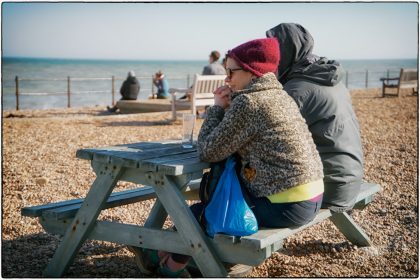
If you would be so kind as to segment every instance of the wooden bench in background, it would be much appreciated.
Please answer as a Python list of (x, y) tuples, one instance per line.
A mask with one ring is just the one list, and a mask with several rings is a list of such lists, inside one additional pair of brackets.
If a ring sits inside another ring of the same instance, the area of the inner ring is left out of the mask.
[[(217, 233), (214, 239), (209, 238), (222, 262), (245, 264), (253, 266), (258, 265), (271, 256), (271, 254), (281, 249), (286, 238), (302, 230), (325, 220), (330, 219), (339, 230), (349, 241), (358, 246), (372, 246), (371, 241), (364, 231), (357, 225), (348, 213), (333, 213), (323, 208), (313, 221), (306, 225), (294, 228), (270, 229), (263, 228), (253, 235), (239, 238)], [(72, 220), (83, 203), (83, 199), (74, 199), (66, 201), (37, 206), (22, 208), (21, 215), (31, 217), (38, 217), (40, 222), (46, 231), (53, 234), (64, 234), (68, 226), (72, 224)], [(100, 240), (135, 246), (138, 241), (138, 236), (142, 236), (144, 232), (157, 231), (153, 234), (164, 236), (158, 230), (152, 229), (140, 228), (133, 225), (128, 233), (120, 235), (116, 235), (122, 224), (112, 222), (115, 231), (104, 230), (112, 224), (107, 221), (97, 221), (95, 227), (89, 234), (88, 239)], [(156, 197), (153, 188), (148, 186), (121, 192), (113, 192), (102, 209), (105, 209), (142, 201)], [(375, 194), (381, 190), (380, 185), (364, 182), (362, 186), (354, 209), (362, 209), (372, 201)], [(164, 237), (167, 250), (176, 253), (182, 253), (182, 241), (177, 233), (168, 231)], [(200, 180), (196, 180), (190, 183), (185, 196), (189, 199), (196, 199)], [(154, 249), (156, 245), (152, 240), (142, 239), (142, 247)]]
[(179, 107), (185, 106), (186, 103), (190, 106), (192, 114), (197, 114), (197, 108), (203, 108), (214, 104), (214, 97), (213, 92), (219, 87), (223, 85), (226, 77), (226, 75), (202, 75), (196, 74), (193, 85), (190, 98), (186, 99), (177, 99), (176, 97), (177, 93), (185, 94), (189, 89), (176, 90), (178, 89), (171, 89), (172, 99), (172, 104), (173, 120), (177, 120), (176, 111), (180, 109)]
[[(381, 78), (382, 84), (382, 97), (385, 97), (385, 95), (393, 95), (400, 96), (400, 88), (412, 88), (413, 95), (418, 93), (418, 73), (417, 69), (407, 69), (401, 68), (399, 77), (389, 78)], [(392, 88), (392, 92), (386, 91)]]

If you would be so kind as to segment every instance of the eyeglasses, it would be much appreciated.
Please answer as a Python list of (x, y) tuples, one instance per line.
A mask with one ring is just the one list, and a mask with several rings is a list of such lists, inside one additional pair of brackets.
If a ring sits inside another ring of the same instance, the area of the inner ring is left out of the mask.
[(242, 68), (236, 68), (230, 69), (232, 68), (226, 68), (226, 73), (228, 78), (231, 79), (233, 72), (243, 70)]

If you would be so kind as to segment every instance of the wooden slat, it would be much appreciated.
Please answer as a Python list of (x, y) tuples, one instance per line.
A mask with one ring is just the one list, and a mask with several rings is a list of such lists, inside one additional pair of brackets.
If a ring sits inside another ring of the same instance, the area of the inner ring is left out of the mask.
[(97, 152), (93, 154), (93, 156), (92, 160), (95, 161), (103, 163), (111, 163), (119, 166), (137, 168), (139, 164), (138, 162), (138, 158), (135, 153), (130, 153), (132, 154), (122, 151), (100, 151), (102, 152)]
[(362, 201), (362, 200), (371, 196), (375, 194), (376, 193), (381, 191), (381, 189), (380, 185), (372, 183), (367, 182), (363, 182), (361, 186), (360, 191), (356, 200), (356, 202)]
[(191, 149), (189, 149), (184, 152), (180, 154), (175, 154), (167, 156), (144, 160), (140, 165), (146, 169), (153, 169), (158, 170), (157, 166), (170, 163), (173, 162), (185, 160), (185, 159), (198, 158), (198, 156), (197, 152), (195, 148)]
[(197, 99), (196, 101), (196, 105), (197, 107), (210, 106), (214, 105), (214, 100), (213, 98), (209, 99), (211, 98), (206, 98), (204, 99)]
[(179, 142), (180, 144), (180, 140), (161, 140), (163, 141), (153, 142), (154, 141), (146, 142), (139, 142), (126, 144), (120, 145), (139, 149), (147, 150), (165, 147), (173, 146), (178, 144)]
[(103, 153), (109, 151), (116, 151), (132, 153), (148, 152), (155, 151), (158, 153), (178, 146), (179, 140), (174, 141), (168, 141), (167, 143), (151, 142), (143, 142), (120, 145), (102, 147), (82, 149), (78, 150), (76, 156), (83, 159), (92, 159), (92, 155), (96, 153)]
[[(306, 228), (323, 221), (324, 220), (331, 216), (330, 210), (324, 209), (320, 211), (320, 212), (313, 221), (303, 226), (295, 228), (261, 228), (258, 232), (254, 234), (249, 236), (245, 236), (240, 238), (240, 243), (244, 246), (252, 248), (255, 250), (265, 248), (294, 234)], [(215, 234), (215, 240), (232, 240), (231, 236), (220, 234)]]
[[(83, 199), (71, 199), (73, 200), (62, 201), (48, 204), (29, 207), (22, 208), (21, 213), (22, 216), (35, 217), (41, 216), (43, 212), (63, 207), (68, 207), (74, 205), (79, 205), (79, 208), (82, 202), (83, 204)], [(107, 203), (112, 200), (116, 200), (120, 199), (125, 196), (134, 196), (134, 197), (147, 190), (154, 190), (150, 187), (145, 187), (140, 189), (135, 189), (119, 192), (112, 193), (110, 197), (107, 202)]]
[(158, 148), (160, 147), (155, 144), (157, 143), (144, 143), (146, 144), (140, 143), (135, 143), (131, 144), (110, 146), (109, 146), (94, 148), (90, 148), (78, 150), (78, 151), (82, 151), (88, 153), (93, 153), (107, 151), (111, 151), (130, 152), (142, 152), (148, 150), (155, 149), (153, 148)]
[[(79, 150), (77, 156), (84, 159), (89, 159), (100, 162), (109, 163), (114, 163), (126, 167), (147, 169), (147, 171), (156, 171), (156, 167), (150, 164), (150, 160), (146, 163), (147, 160), (170, 157), (176, 155), (182, 156), (185, 153), (191, 153), (193, 150), (183, 148), (180, 142), (179, 142), (162, 145), (157, 144), (148, 146), (140, 146), (130, 145), (130, 147), (124, 146), (116, 146), (93, 149), (87, 149)], [(142, 147), (142, 149), (135, 148), (137, 147)], [(171, 176), (175, 174), (167, 174)], [(144, 165), (143, 162), (146, 162)]]
[[(106, 221), (98, 221), (87, 239), (107, 241), (126, 245), (137, 246), (151, 249), (160, 250), (176, 253), (190, 255), (191, 251), (190, 247), (184, 244), (177, 232), (167, 230), (165, 231), (138, 226)], [(230, 263), (238, 263), (255, 266), (259, 265), (275, 251), (280, 248), (265, 248), (261, 250), (257, 250), (227, 241), (222, 240), (218, 241), (207, 238), (214, 248), (217, 254), (222, 261)], [(54, 234), (64, 234), (67, 227), (73, 221), (69, 220), (47, 220), (41, 218), (40, 222), (47, 232)], [(113, 234), (117, 232), (120, 234)]]
[[(122, 194), (120, 193), (114, 196), (110, 196), (103, 208), (106, 209), (143, 201), (149, 199), (156, 198), (156, 195), (152, 187), (144, 187), (131, 192)], [(59, 208), (44, 211), (42, 214), (43, 217), (53, 219), (59, 219), (71, 217), (75, 216), (77, 212), (80, 208), (82, 204), (83, 200), (80, 203), (61, 207)]]
[(195, 157), (194, 158), (190, 158), (166, 163), (163, 163), (158, 166), (158, 171), (163, 173), (168, 174), (178, 175), (187, 173), (194, 172), (208, 168), (209, 168), (210, 164), (205, 162), (202, 162), (199, 158)]
[[(71, 199), (73, 200), (62, 201), (43, 205), (21, 208), (21, 216), (38, 217), (43, 216), (52, 219), (60, 219), (73, 217), (82, 204), (84, 199)], [(139, 188), (118, 192), (112, 193), (103, 208), (106, 209), (143, 201), (148, 199), (155, 198), (156, 196), (152, 187), (148, 186), (144, 186)], [(188, 199), (196, 199), (196, 192), (200, 185), (201, 179), (189, 182), (185, 192), (183, 194)]]
[(204, 92), (206, 93), (202, 93), (196, 94), (196, 98), (197, 100), (202, 99), (213, 99), (214, 101), (214, 96), (213, 92)]
[[(199, 158), (191, 153), (197, 152), (195, 148), (189, 149), (184, 148), (180, 145), (175, 149), (170, 152), (164, 155), (156, 156), (155, 157), (142, 160), (139, 164), (139, 168), (150, 170), (161, 171), (161, 165), (166, 162), (170, 162), (177, 161), (181, 162), (186, 159), (194, 158), (195, 160)], [(181, 175), (175, 173), (168, 169), (166, 175)]]
[(186, 159), (193, 158), (198, 158), (198, 155), (197, 150), (194, 146), (194, 148), (187, 148), (183, 149), (182, 153), (178, 154), (174, 154), (166, 156), (151, 158), (153, 159), (147, 159), (142, 162), (142, 164), (150, 163), (155, 165), (164, 164), (173, 161)]

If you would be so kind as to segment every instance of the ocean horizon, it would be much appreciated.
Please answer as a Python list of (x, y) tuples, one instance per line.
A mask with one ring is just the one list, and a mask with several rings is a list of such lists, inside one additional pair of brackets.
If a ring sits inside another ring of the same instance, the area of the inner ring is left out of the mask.
[[(15, 77), (19, 78), (19, 109), (33, 109), (66, 108), (67, 104), (68, 77), (70, 77), (71, 107), (86, 107), (110, 105), (112, 101), (112, 86), (111, 77), (115, 79), (114, 89), (116, 101), (120, 99), (119, 89), (128, 72), (134, 71), (140, 82), (141, 87), (139, 99), (147, 99), (152, 93), (152, 75), (160, 70), (164, 72), (171, 88), (187, 88), (193, 83), (194, 73), (201, 73), (202, 69), (208, 62), (204, 60), (157, 60), (101, 59), (46, 58), (29, 57), (2, 57), (2, 110), (16, 109), (16, 86)], [(343, 66), (347, 74), (344, 81), (350, 89), (365, 88), (367, 83), (367, 88), (376, 88), (381, 87), (380, 77), (398, 77), (400, 68), (417, 68), (417, 58), (407, 59), (337, 59)]]

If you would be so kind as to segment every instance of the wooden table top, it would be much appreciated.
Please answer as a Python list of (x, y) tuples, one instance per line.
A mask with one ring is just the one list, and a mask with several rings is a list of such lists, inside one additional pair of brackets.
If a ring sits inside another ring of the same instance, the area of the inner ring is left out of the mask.
[(183, 148), (180, 141), (142, 142), (104, 147), (80, 149), (76, 154), (77, 158), (119, 165), (130, 168), (137, 168), (145, 172), (149, 171), (158, 172), (168, 175), (180, 175), (199, 171), (209, 167), (209, 163), (203, 162), (199, 159), (196, 147), (190, 148)]

